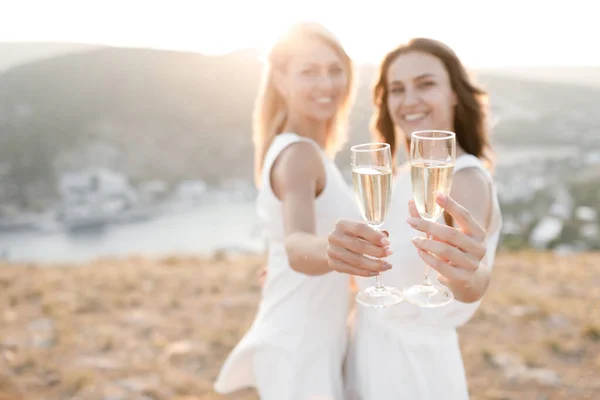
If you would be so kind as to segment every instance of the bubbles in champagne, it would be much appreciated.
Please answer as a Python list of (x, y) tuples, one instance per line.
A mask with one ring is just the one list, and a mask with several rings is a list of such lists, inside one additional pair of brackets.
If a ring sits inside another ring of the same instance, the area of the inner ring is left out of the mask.
[(413, 195), (416, 206), (421, 216), (426, 219), (435, 220), (439, 218), (443, 210), (435, 201), (435, 197), (437, 193), (449, 194), (452, 182), (452, 177), (455, 164), (447, 162), (428, 160), (414, 161), (411, 167), (411, 175)]
[(391, 169), (383, 167), (355, 167), (352, 172), (354, 187), (361, 212), (364, 219), (371, 225), (377, 227), (382, 225), (386, 216), (391, 198), (392, 174)]

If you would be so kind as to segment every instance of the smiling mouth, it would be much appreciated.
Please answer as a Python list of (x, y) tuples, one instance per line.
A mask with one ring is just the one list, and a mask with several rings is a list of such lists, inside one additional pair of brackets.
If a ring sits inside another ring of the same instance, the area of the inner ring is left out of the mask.
[(333, 100), (333, 98), (331, 97), (319, 97), (314, 99), (317, 103), (322, 104), (327, 104), (332, 102)]
[(421, 120), (427, 116), (429, 114), (424, 112), (422, 113), (415, 113), (407, 114), (403, 115), (403, 120), (405, 120), (407, 122), (412, 122), (416, 121)]

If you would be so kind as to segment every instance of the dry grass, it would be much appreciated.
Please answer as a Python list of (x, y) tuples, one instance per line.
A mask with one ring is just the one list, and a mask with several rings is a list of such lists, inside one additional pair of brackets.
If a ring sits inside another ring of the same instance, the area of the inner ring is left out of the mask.
[[(223, 399), (211, 391), (212, 383), (224, 358), (252, 322), (259, 292), (256, 271), (264, 260), (260, 256), (228, 259), (222, 255), (217, 260), (171, 257), (156, 261), (139, 258), (100, 261), (83, 266), (0, 265), (0, 400), (127, 399), (163, 399), (194, 400)], [(500, 254), (494, 270), (494, 283), (475, 318), (459, 331), (473, 399), (600, 399), (600, 309), (597, 302), (600, 297), (600, 254), (588, 254), (557, 258), (551, 254), (526, 253)], [(550, 369), (561, 378), (557, 386), (548, 386), (530, 379), (509, 376), (498, 364), (497, 358), (513, 354), (528, 367)], [(254, 400), (256, 395), (249, 391), (231, 398)]]
[[(460, 330), (461, 343), (474, 400), (479, 399), (579, 399), (583, 400), (600, 398), (600, 342), (598, 338), (600, 319), (600, 310), (597, 300), (600, 296), (600, 254), (587, 254), (564, 257), (556, 257), (547, 253), (524, 252), (517, 254), (501, 254), (494, 269), (493, 284), (476, 316)], [(494, 356), (516, 354), (528, 367), (549, 369), (556, 372), (561, 383), (553, 388), (530, 381), (521, 382), (517, 379), (510, 379), (491, 362)]]

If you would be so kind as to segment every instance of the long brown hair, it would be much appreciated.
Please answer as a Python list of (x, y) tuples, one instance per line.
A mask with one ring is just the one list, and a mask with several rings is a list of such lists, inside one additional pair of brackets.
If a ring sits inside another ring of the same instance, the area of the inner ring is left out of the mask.
[[(465, 68), (454, 51), (442, 42), (426, 38), (415, 38), (406, 43), (395, 48), (385, 56), (380, 64), (379, 72), (373, 90), (374, 101), (376, 108), (372, 121), (372, 130), (376, 141), (384, 141), (390, 144), (394, 159), (397, 143), (396, 131), (388, 108), (388, 86), (387, 77), (390, 66), (400, 55), (410, 52), (421, 52), (429, 54), (439, 59), (443, 64), (449, 75), (452, 90), (456, 93), (457, 103), (455, 108), (453, 129), (456, 135), (457, 144), (466, 152), (484, 160), (489, 168), (493, 165), (492, 152), (488, 137), (488, 130), (486, 118), (487, 101), (488, 97), (487, 92), (472, 82)], [(407, 151), (410, 145), (410, 139), (405, 135)]]
[(315, 38), (327, 44), (337, 53), (340, 58), (347, 77), (347, 88), (338, 111), (329, 124), (328, 134), (325, 145), (325, 152), (331, 156), (337, 152), (346, 141), (348, 116), (354, 99), (354, 66), (352, 61), (337, 38), (321, 24), (310, 22), (303, 22), (295, 25), (278, 40), (272, 48), (268, 56), (267, 64), (264, 69), (260, 88), (255, 103), (253, 127), (253, 138), (255, 149), (255, 184), (260, 187), (260, 178), (265, 155), (274, 138), (283, 131), (287, 120), (286, 103), (274, 84), (274, 72), (284, 70), (296, 47), (299, 42), (308, 38)]

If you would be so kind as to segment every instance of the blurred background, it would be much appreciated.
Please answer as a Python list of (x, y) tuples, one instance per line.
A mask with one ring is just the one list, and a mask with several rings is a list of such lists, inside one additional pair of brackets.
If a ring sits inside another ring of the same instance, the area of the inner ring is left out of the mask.
[[(250, 325), (260, 291), (255, 273), (262, 264), (265, 244), (254, 208), (251, 115), (265, 52), (279, 33), (296, 20), (319, 20), (337, 34), (359, 66), (359, 85), (348, 144), (335, 160), (349, 179), (349, 145), (370, 140), (371, 86), (379, 58), (396, 45), (418, 35), (442, 40), (453, 48), (490, 95), (492, 135), (497, 161), (495, 173), (504, 219), (495, 283), (479, 314), (465, 328), (465, 357), (474, 399), (551, 399), (600, 397), (600, 385), (590, 377), (600, 372), (600, 314), (597, 306), (600, 238), (600, 53), (595, 50), (600, 31), (591, 3), (574, 1), (545, 4), (533, 2), (434, 1), (424, 3), (281, 1), (3, 1), (0, 16), (0, 261), (0, 373), (0, 395), (37, 399), (217, 399), (210, 386), (226, 354)], [(514, 343), (519, 334), (531, 339)]]

